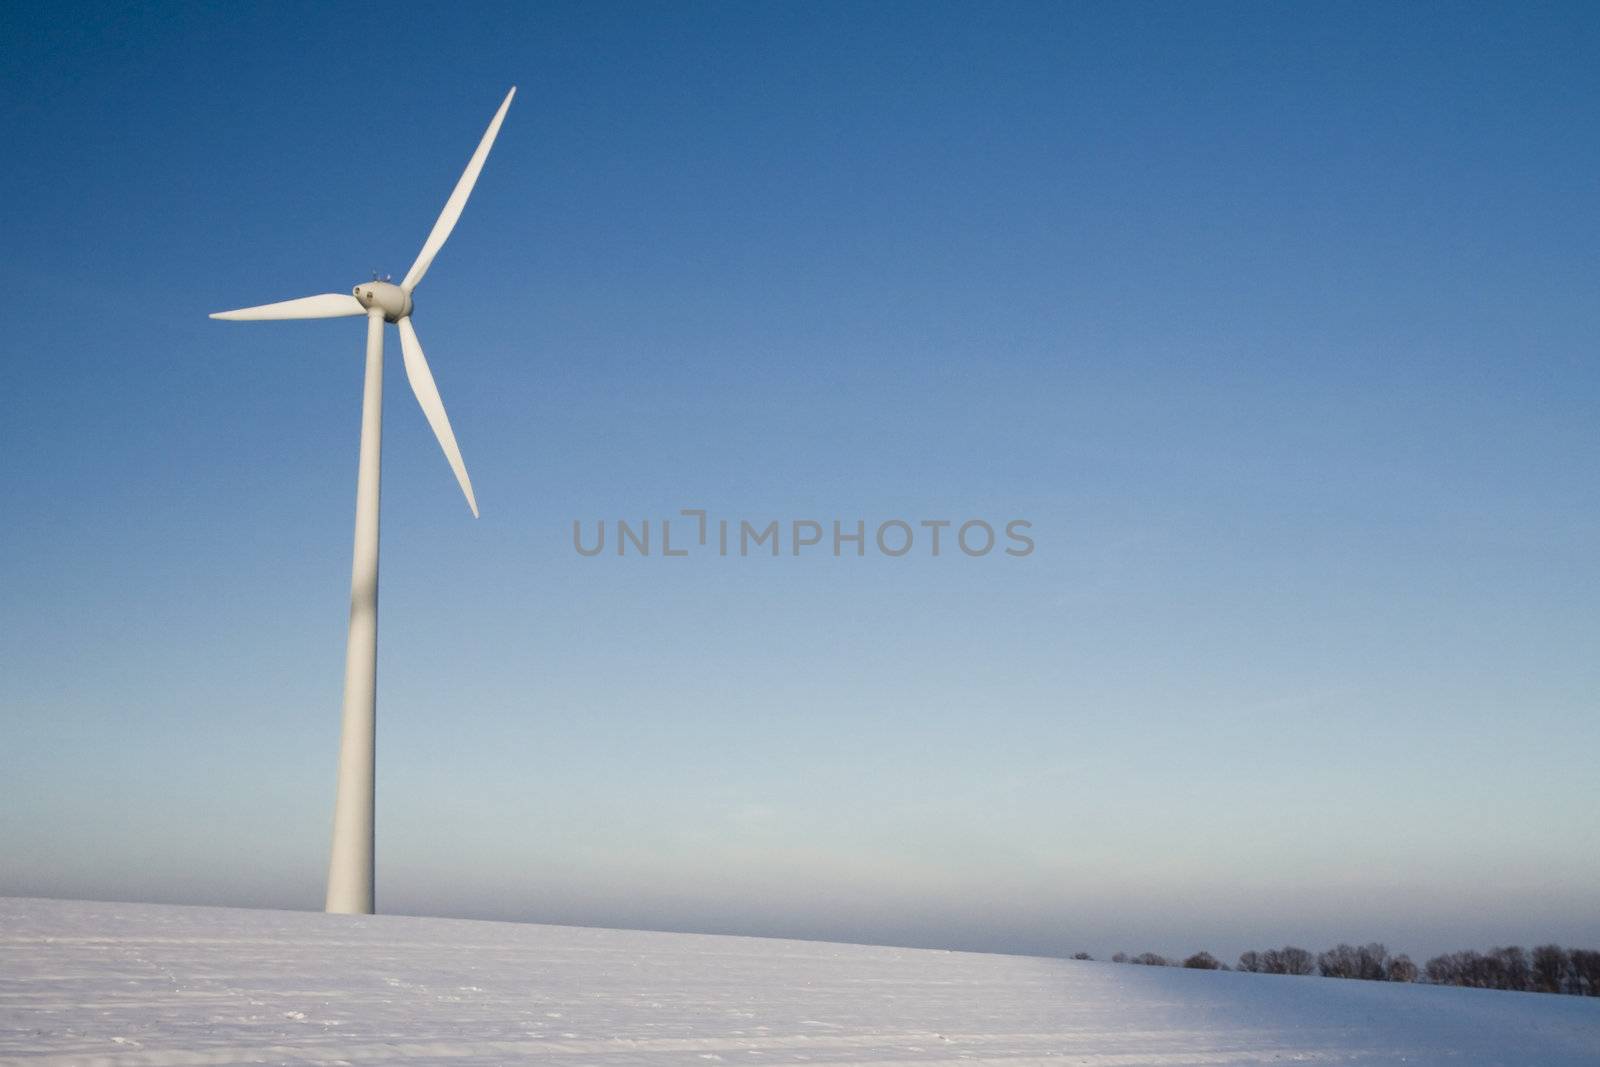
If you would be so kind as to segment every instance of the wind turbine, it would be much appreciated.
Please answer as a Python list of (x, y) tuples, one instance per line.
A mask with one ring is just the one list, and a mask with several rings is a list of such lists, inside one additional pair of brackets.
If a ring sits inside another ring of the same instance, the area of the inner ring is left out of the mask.
[(358, 284), (349, 295), (330, 293), (213, 314), (210, 318), (241, 321), (326, 318), (365, 315), (368, 319), (350, 608), (337, 787), (326, 903), (327, 912), (370, 914), (374, 909), (374, 788), (377, 604), (384, 323), (397, 324), (407, 379), (448, 460), (475, 518), (479, 515), (473, 490), (443, 404), (411, 321), (413, 293), (458, 222), (517, 90), (512, 87), (494, 116), (412, 266), (398, 286), (386, 280)]

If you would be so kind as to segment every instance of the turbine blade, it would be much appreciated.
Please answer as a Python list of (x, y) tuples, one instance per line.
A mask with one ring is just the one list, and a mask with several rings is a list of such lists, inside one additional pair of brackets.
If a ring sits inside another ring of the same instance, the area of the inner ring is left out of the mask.
[(398, 324), (405, 368), (409, 383), (448, 460), (475, 518), (479, 515), (473, 490), (440, 396), (410, 318), (406, 316), (398, 320)]
[(312, 319), (365, 315), (367, 311), (354, 296), (347, 294), (323, 294), (264, 305), (215, 313), (208, 316), (214, 319), (244, 321), (267, 320)]
[(437, 253), (445, 243), (460, 217), (498, 133), (516, 90), (513, 86), (501, 104), (435, 224), (417, 258), (401, 283), (401, 287), (409, 292), (422, 280)]

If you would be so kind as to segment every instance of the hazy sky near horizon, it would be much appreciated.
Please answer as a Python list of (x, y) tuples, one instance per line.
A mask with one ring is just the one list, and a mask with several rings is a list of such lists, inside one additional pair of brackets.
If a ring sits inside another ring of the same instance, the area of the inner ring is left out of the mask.
[[(1600, 649), (1600, 10), (1591, 5), (860, 5), (70, 6), (25, 3), (0, 10), (4, 223), (0, 500), (0, 893), (318, 908), (326, 869), (347, 607), (364, 327), (356, 320), (235, 325), (205, 314), (404, 274), (507, 86), (520, 92), (463, 220), (418, 292), (416, 319), (484, 513), (473, 521), (408, 390), (391, 329), (387, 361), (379, 686), (379, 909), (1037, 952), (1194, 951), (1379, 938), (1414, 954), (1507, 942), (1600, 943), (1600, 838), (1595, 817)], [(665, 518), (694, 507), (736, 521), (1030, 520), (1033, 555), (763, 558), (578, 556), (571, 523)]]

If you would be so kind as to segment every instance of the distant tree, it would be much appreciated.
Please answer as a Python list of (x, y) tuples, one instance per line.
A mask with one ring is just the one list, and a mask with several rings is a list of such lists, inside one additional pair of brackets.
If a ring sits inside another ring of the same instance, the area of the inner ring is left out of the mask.
[(1493, 988), (1495, 980), (1496, 963), (1475, 950), (1467, 950), (1453, 955), (1457, 962), (1458, 984), (1473, 988)]
[(1355, 978), (1357, 969), (1356, 948), (1347, 944), (1341, 943), (1333, 948), (1320, 953), (1317, 959), (1318, 972), (1324, 977), (1343, 978)]
[(1600, 951), (1579, 949), (1572, 949), (1569, 954), (1570, 971), (1574, 980), (1575, 991), (1581, 995), (1600, 996)]
[(1470, 950), (1442, 955), (1429, 960), (1424, 969), (1428, 982), (1488, 989), (1600, 995), (1600, 952), (1574, 949), (1569, 952), (1554, 943), (1536, 947), (1531, 956), (1518, 946), (1496, 947), (1485, 954)]
[(1385, 979), (1392, 982), (1415, 982), (1418, 978), (1418, 969), (1416, 965), (1406, 954), (1403, 953), (1388, 959), (1385, 972)]
[(1526, 991), (1532, 988), (1532, 971), (1528, 957), (1524, 949), (1519, 946), (1509, 946), (1490, 949), (1489, 957), (1495, 961), (1496, 967), (1496, 983), (1493, 988), (1516, 991)]
[(1076, 952), (1071, 958), (1074, 960), (1091, 961), (1095, 958), (1090, 954), (1086, 952)]
[[(1360, 946), (1341, 943), (1317, 955), (1295, 946), (1241, 953), (1236, 969), (1243, 972), (1298, 975), (1320, 974), (1330, 977), (1397, 982), (1418, 982), (1486, 989), (1568, 994), (1600, 997), (1600, 950), (1566, 949), (1554, 943), (1537, 946), (1531, 953), (1518, 946), (1498, 946), (1484, 953), (1472, 949), (1431, 957), (1421, 968), (1405, 954), (1390, 956), (1384, 944), (1375, 942)], [(1111, 961), (1156, 966), (1180, 966), (1192, 969), (1230, 970), (1208, 951), (1201, 951), (1179, 961), (1149, 951), (1133, 957), (1119, 951)], [(1073, 959), (1093, 959), (1086, 953), (1077, 953)]]
[(1386, 979), (1389, 955), (1385, 946), (1381, 943), (1372, 942), (1360, 947), (1357, 953), (1357, 978), (1364, 980), (1381, 981)]
[(1359, 948), (1342, 943), (1320, 954), (1317, 961), (1318, 970), (1323, 976), (1340, 978), (1370, 980), (1384, 980), (1388, 958), (1387, 949), (1381, 943), (1370, 943)]
[(1465, 985), (1469, 985), (1474, 989), (1493, 989), (1499, 981), (1499, 962), (1472, 948), (1455, 954), (1461, 959), (1461, 975)]
[(1310, 975), (1315, 973), (1315, 958), (1307, 950), (1294, 946), (1286, 946), (1280, 949), (1267, 950), (1261, 957), (1262, 971), (1266, 973), (1296, 975)]
[(1567, 952), (1558, 944), (1547, 944), (1533, 948), (1530, 961), (1534, 991), (1548, 993), (1561, 993), (1566, 991), (1568, 985), (1569, 961)]
[(1482, 987), (1487, 975), (1487, 969), (1481, 955), (1474, 950), (1440, 955), (1427, 961), (1424, 969), (1429, 981), (1435, 984), (1474, 987)]
[(1472, 979), (1475, 988), (1494, 989), (1505, 988), (1505, 970), (1503, 960), (1491, 950), (1490, 954), (1469, 953), (1468, 972)]

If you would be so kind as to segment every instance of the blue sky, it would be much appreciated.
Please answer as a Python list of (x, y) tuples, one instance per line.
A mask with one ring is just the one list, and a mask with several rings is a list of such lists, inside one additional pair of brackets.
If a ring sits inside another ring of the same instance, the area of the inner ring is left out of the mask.
[[(416, 320), (484, 511), (473, 521), (405, 384), (389, 331), (379, 683), (379, 907), (386, 910), (1046, 952), (1183, 951), (1376, 938), (1415, 953), (1502, 942), (1600, 942), (1592, 754), (1600, 748), (1596, 337), (1600, 314), (1600, 15), (1589, 5), (1011, 5), (465, 7), (8, 6), (0, 16), (5, 222), (0, 595), (0, 892), (301, 907), (321, 904), (337, 739), (361, 382), (361, 322), (214, 323), (208, 311), (349, 288), (376, 269), (403, 275), (506, 87), (520, 92), (463, 220), (417, 294)], [(695, 506), (732, 519), (1030, 519), (1038, 549), (1029, 557), (582, 559), (571, 549), (572, 520), (660, 519)]]

